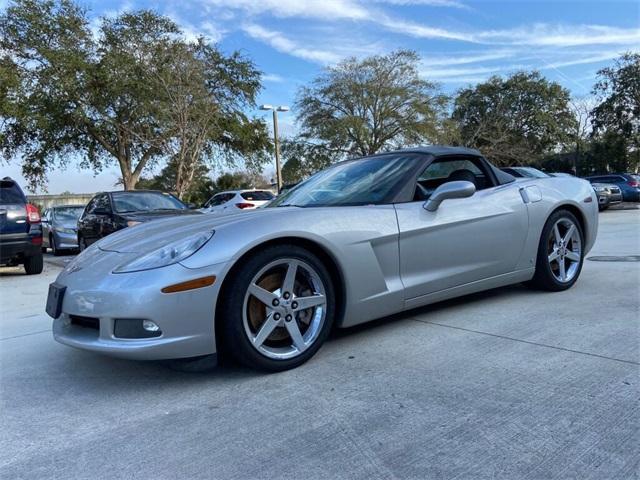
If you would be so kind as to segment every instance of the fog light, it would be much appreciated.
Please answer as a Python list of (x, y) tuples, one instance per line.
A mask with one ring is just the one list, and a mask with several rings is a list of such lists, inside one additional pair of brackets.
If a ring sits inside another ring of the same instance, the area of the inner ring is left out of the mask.
[(151, 332), (156, 332), (160, 330), (159, 326), (154, 322), (149, 320), (143, 320), (143, 321), (142, 325), (144, 330)]

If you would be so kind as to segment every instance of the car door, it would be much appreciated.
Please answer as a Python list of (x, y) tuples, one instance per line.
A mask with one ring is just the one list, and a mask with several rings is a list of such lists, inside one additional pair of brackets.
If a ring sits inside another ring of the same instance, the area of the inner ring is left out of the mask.
[(458, 286), (512, 272), (520, 260), (528, 231), (528, 213), (516, 182), (498, 186), (494, 174), (480, 157), (456, 158), (432, 161), (418, 179), (428, 186), (445, 183), (453, 172), (463, 170), (471, 171), (477, 178), (476, 192), (471, 197), (444, 200), (436, 211), (428, 211), (423, 207), (424, 199), (396, 205), (399, 229), (400, 270), (405, 292), (405, 298), (409, 306), (420, 304), (420, 297)]
[(98, 240), (116, 231), (117, 229), (117, 224), (115, 220), (113, 206), (109, 194), (103, 194), (97, 198), (95, 213), (97, 220), (96, 226), (97, 228), (97, 234), (95, 240)]

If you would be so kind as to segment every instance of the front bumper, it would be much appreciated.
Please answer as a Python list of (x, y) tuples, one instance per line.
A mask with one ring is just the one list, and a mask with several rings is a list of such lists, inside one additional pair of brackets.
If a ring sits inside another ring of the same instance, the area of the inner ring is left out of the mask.
[[(122, 358), (145, 360), (154, 360), (184, 358), (212, 354), (216, 352), (214, 321), (216, 300), (227, 264), (220, 264), (198, 269), (189, 269), (179, 264), (142, 272), (114, 274), (110, 271), (132, 255), (110, 252), (101, 252), (104, 256), (94, 254), (84, 258), (86, 265), (75, 271), (78, 266), (73, 264), (62, 272), (56, 282), (66, 287), (62, 305), (62, 315), (53, 321), (53, 335), (55, 340), (66, 345)], [(115, 335), (114, 326), (117, 319), (130, 319), (151, 320), (159, 326), (162, 332), (160, 336), (152, 338), (120, 338)], [(218, 280), (211, 286), (177, 293), (165, 294), (160, 291), (162, 287), (214, 274)], [(78, 317), (90, 320), (81, 322), (76, 322)]]
[(56, 231), (52, 234), (55, 236), (56, 246), (60, 249), (77, 249), (78, 247), (77, 237), (77, 233), (69, 233)]

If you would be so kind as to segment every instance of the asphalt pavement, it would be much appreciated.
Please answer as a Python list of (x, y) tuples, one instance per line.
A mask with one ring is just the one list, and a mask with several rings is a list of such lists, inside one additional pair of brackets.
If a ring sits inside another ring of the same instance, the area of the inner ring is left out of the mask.
[(587, 260), (577, 285), (564, 293), (541, 293), (516, 285), (441, 303), (345, 331), (337, 332), (309, 363), (293, 371), (267, 375), (235, 366), (223, 366), (209, 373), (193, 374), (171, 370), (161, 363), (117, 360), (63, 346), (52, 340), (50, 319), (43, 313), (48, 283), (54, 280), (65, 257), (47, 261), (43, 275), (26, 277), (19, 268), (0, 269), (0, 479), (84, 478), (238, 478), (336, 478), (363, 479), (422, 478), (580, 479), (639, 478), (640, 462), (640, 210), (621, 210), (602, 213), (598, 241), (588, 257), (605, 257), (603, 261)]

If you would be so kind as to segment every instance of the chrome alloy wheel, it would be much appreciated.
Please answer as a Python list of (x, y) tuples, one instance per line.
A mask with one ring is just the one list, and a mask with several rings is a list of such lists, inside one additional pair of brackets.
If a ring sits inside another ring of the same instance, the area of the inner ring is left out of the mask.
[(253, 277), (245, 294), (243, 305), (243, 322), (244, 330), (252, 346), (266, 357), (283, 360), (296, 357), (306, 350), (317, 340), (325, 321), (327, 300), (324, 285), (318, 273), (308, 264), (301, 260), (292, 258), (286, 258), (273, 261), (266, 265)]
[(555, 223), (549, 235), (547, 243), (548, 262), (552, 273), (556, 280), (563, 283), (569, 282), (576, 276), (582, 261), (582, 250), (580, 233), (578, 227), (570, 220), (566, 218), (562, 218)]

